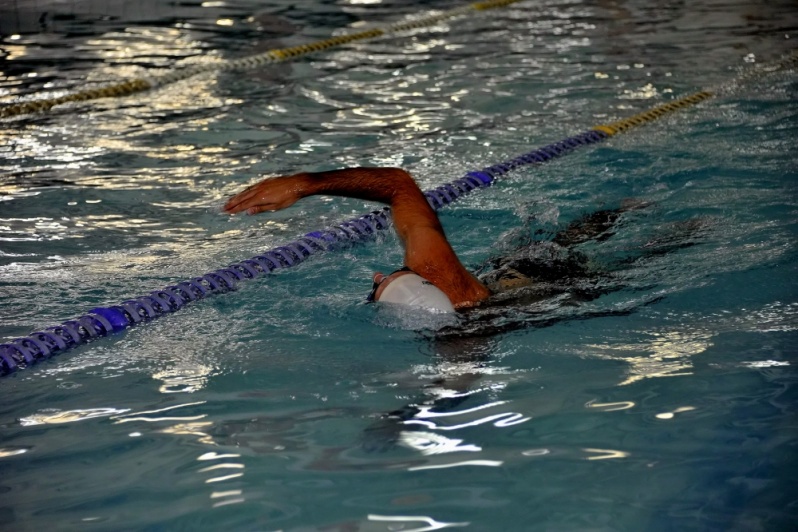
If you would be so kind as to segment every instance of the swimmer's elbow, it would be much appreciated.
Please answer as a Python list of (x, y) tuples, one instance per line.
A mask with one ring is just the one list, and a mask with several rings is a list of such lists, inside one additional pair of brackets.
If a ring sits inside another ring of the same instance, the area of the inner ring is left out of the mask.
[(418, 186), (412, 176), (409, 172), (401, 168), (395, 167), (388, 167), (383, 169), (387, 171), (386, 176), (397, 183), (418, 188)]

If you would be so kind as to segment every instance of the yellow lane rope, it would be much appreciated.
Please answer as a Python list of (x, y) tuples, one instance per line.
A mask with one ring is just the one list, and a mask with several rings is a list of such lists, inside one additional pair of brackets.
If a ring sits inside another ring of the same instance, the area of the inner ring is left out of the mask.
[(0, 118), (7, 118), (46, 111), (57, 105), (74, 102), (80, 102), (109, 97), (122, 97), (145, 91), (188, 78), (202, 73), (243, 70), (295, 59), (299, 57), (357, 41), (363, 41), (404, 31), (431, 26), (445, 20), (477, 12), (504, 7), (523, 0), (489, 0), (474, 3), (413, 20), (394, 23), (386, 26), (334, 37), (311, 43), (287, 48), (270, 50), (260, 54), (227, 62), (191, 66), (152, 78), (140, 78), (65, 95), (60, 97), (22, 102), (5, 106), (0, 109)]
[(709, 98), (713, 97), (715, 93), (708, 91), (702, 91), (659, 106), (624, 119), (608, 124), (595, 126), (593, 129), (603, 132), (611, 136), (625, 131), (633, 127), (640, 126), (657, 119), (664, 115), (699, 103)]
[[(599, 125), (592, 128), (612, 136), (625, 131), (631, 128), (643, 125), (655, 120), (667, 114), (692, 106), (717, 95), (728, 88), (701, 91), (655, 107), (651, 109), (624, 119), (607, 124)], [(798, 66), (798, 50), (794, 50), (784, 56), (779, 60), (772, 63), (765, 64), (742, 74), (734, 79), (734, 84), (744, 83), (772, 72), (779, 70)]]

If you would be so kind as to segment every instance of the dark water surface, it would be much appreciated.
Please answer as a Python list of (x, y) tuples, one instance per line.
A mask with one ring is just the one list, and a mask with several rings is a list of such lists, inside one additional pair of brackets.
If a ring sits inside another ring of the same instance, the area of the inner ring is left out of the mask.
[[(792, 530), (798, 519), (796, 429), (798, 342), (796, 146), (798, 110), (795, 69), (757, 77), (729, 94), (541, 166), (526, 167), (440, 212), (457, 254), (473, 269), (528, 239), (544, 240), (583, 214), (636, 198), (652, 205), (626, 214), (611, 238), (578, 246), (594, 267), (614, 266), (613, 291), (586, 301), (551, 300), (494, 318), (515, 325), (493, 335), (434, 334), (441, 323), (364, 306), (372, 272), (400, 266), (402, 254), (395, 236), (316, 257), (307, 263), (0, 379), (0, 530), (438, 530)], [(374, 42), (354, 43), (297, 61), (235, 74), (207, 74), (139, 95), (60, 106), (45, 114), (7, 120), (0, 125), (0, 338), (8, 340), (257, 254), (375, 206), (352, 200), (313, 198), (280, 213), (256, 217), (219, 215), (221, 200), (265, 175), (357, 165), (389, 165), (407, 168), (425, 189), (588, 129), (705, 88), (729, 87), (738, 74), (795, 50), (797, 13), (792, 2), (591, 2), (527, 1)], [(228, 60), (313, 40), (459, 4), (353, 1), (300, 3), (120, 1), (0, 2), (0, 103), (56, 96), (118, 80), (163, 74), (186, 65)]]

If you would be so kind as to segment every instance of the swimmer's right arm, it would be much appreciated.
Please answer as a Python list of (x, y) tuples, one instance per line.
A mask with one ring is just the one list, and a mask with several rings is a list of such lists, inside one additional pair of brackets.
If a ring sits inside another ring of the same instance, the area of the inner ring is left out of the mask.
[[(406, 248), (408, 261), (418, 263), (419, 259), (432, 256), (439, 261), (446, 255), (454, 256), (436, 214), (429, 205), (426, 198), (408, 172), (398, 168), (350, 168), (325, 172), (298, 174), (268, 178), (246, 189), (228, 200), (222, 209), (231, 214), (243, 212), (250, 214), (281, 210), (292, 205), (301, 198), (316, 195), (334, 195), (379, 202), (391, 206), (394, 225)], [(412, 263), (405, 264), (422, 275)]]
[[(268, 178), (248, 188), (229, 199), (223, 207), (230, 214), (246, 211), (248, 215), (284, 209), (304, 197), (315, 195), (335, 195), (379, 202), (396, 207), (395, 203), (406, 204), (413, 204), (421, 202), (426, 206), (426, 200), (409, 174), (404, 170), (397, 168), (351, 168), (326, 172), (304, 173)], [(428, 208), (423, 210), (430, 210), (424, 218), (437, 224), (437, 218), (432, 210)]]
[(394, 225), (405, 247), (405, 265), (445, 292), (455, 306), (468, 306), (489, 296), (489, 290), (466, 270), (451, 247), (435, 212), (429, 205), (426, 198), (408, 172), (398, 168), (350, 168), (341, 170), (313, 173), (303, 173), (266, 179), (232, 197), (224, 206), (224, 210), (229, 213), (245, 212), (252, 214), (283, 209), (293, 204), (301, 198), (316, 195), (336, 195), (383, 203), (391, 206)]

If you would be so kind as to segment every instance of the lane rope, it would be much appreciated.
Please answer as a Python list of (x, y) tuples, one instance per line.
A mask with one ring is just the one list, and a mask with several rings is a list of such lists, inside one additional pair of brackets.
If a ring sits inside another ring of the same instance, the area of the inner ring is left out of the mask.
[[(161, 317), (179, 310), (191, 302), (237, 289), (239, 283), (265, 276), (276, 270), (296, 266), (312, 256), (335, 249), (337, 244), (363, 241), (391, 226), (390, 208), (385, 207), (318, 231), (313, 231), (294, 241), (228, 266), (166, 287), (110, 307), (97, 307), (82, 316), (0, 345), (0, 376), (6, 375), (94, 340)], [(571, 152), (577, 148), (598, 143), (636, 127), (642, 126), (677, 111), (692, 107), (716, 95), (719, 91), (701, 91), (618, 121), (596, 126), (579, 134), (534, 150), (504, 162), (475, 171), (424, 193), (433, 209), (437, 210), (476, 190), (491, 186), (496, 179), (521, 166), (538, 165)], [(765, 73), (798, 65), (798, 53), (793, 53), (774, 64), (778, 67), (760, 70)], [(747, 72), (740, 78), (753, 79)]]
[(111, 97), (124, 97), (160, 87), (204, 73), (241, 71), (293, 60), (311, 54), (358, 41), (366, 41), (415, 29), (432, 26), (446, 20), (479, 12), (504, 7), (523, 0), (487, 0), (444, 11), (438, 14), (390, 24), (358, 32), (333, 37), (311, 43), (280, 49), (275, 49), (240, 59), (210, 64), (192, 65), (158, 76), (147, 78), (139, 78), (64, 95), (59, 97), (21, 102), (0, 107), (0, 119), (45, 112), (57, 105), (87, 101)]

